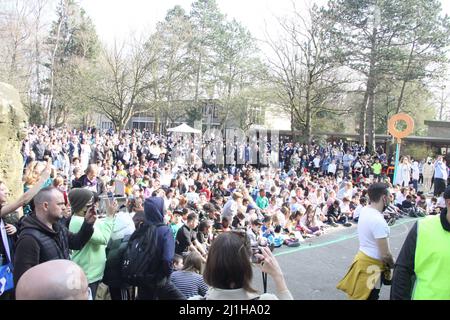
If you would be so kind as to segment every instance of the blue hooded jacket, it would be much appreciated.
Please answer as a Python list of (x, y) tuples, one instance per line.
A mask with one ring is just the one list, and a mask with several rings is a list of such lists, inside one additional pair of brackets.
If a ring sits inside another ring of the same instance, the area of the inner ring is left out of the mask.
[[(163, 276), (169, 277), (172, 272), (172, 261), (174, 256), (175, 250), (175, 243), (174, 238), (170, 229), (167, 225), (158, 227), (157, 232), (158, 240), (158, 245), (160, 249), (159, 255), (161, 258), (162, 269), (161, 270)], [(145, 222), (151, 225), (164, 224), (164, 202), (163, 198), (155, 197), (150, 197), (145, 200), (144, 204), (144, 208)]]

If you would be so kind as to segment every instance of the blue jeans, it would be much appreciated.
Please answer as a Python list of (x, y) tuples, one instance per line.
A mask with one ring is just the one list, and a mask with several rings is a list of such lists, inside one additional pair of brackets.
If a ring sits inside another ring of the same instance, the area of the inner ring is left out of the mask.
[(350, 167), (348, 167), (344, 166), (343, 168), (344, 176), (347, 176), (350, 171)]
[(418, 180), (414, 179), (413, 178), (412, 183), (414, 188), (417, 193), (418, 190)]

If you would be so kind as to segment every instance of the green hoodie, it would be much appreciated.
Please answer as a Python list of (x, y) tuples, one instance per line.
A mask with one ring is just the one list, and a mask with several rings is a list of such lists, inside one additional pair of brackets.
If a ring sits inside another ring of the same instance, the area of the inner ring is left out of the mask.
[[(106, 247), (110, 239), (113, 230), (114, 222), (114, 218), (108, 217), (102, 220), (97, 220), (94, 226), (94, 232), (91, 238), (85, 246), (80, 250), (73, 250), (70, 258), (81, 267), (87, 276), (89, 284), (102, 279), (105, 267), (106, 259)], [(84, 217), (72, 216), (69, 227), (69, 231), (76, 234), (81, 228), (84, 221)]]

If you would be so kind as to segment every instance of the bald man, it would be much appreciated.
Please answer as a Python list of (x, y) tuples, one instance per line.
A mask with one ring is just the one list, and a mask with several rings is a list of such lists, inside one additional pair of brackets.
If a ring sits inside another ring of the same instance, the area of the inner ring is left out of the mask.
[(14, 283), (17, 283), (22, 275), (29, 269), (39, 264), (52, 260), (65, 259), (69, 260), (70, 256), (70, 250), (81, 250), (86, 243), (90, 240), (94, 230), (93, 225), (96, 220), (95, 210), (91, 208), (92, 204), (87, 204), (83, 210), (86, 212), (83, 224), (79, 232), (75, 234), (70, 232), (65, 225), (59, 223), (66, 211), (65, 201), (62, 193), (58, 189), (51, 187), (42, 189), (34, 198), (35, 213), (25, 217), (22, 221), (16, 246), (14, 261)]
[(87, 279), (82, 269), (75, 263), (69, 260), (52, 260), (33, 267), (26, 271), (19, 280), (16, 290), (16, 300), (87, 300), (91, 299)]

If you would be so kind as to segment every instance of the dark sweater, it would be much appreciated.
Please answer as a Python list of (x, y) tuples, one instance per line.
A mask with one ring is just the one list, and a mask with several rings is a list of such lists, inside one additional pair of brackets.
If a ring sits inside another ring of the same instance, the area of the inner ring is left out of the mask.
[[(172, 262), (175, 252), (175, 241), (171, 229), (166, 225), (157, 228), (157, 233), (158, 237), (157, 241), (159, 249), (158, 255), (161, 261), (161, 275), (164, 277), (169, 277), (172, 272)], [(145, 222), (148, 224), (159, 225), (164, 224), (164, 199), (156, 197), (147, 198), (144, 204), (144, 210)]]
[(341, 215), (341, 211), (340, 207), (336, 208), (333, 206), (335, 205), (331, 205), (328, 209), (327, 214), (327, 216), (331, 216), (335, 218), (339, 217)]
[(69, 259), (69, 250), (81, 250), (86, 243), (90, 240), (94, 230), (92, 225), (84, 222), (79, 232), (76, 235), (68, 231), (67, 227), (59, 223), (54, 224), (52, 230), (37, 218), (34, 213), (22, 220), (16, 247), (14, 259), (14, 280), (16, 285), (22, 274), (34, 266), (51, 260), (62, 259)]
[[(414, 286), (416, 276), (414, 271), (415, 267), (415, 257), (417, 237), (417, 221), (410, 231), (404, 243), (395, 265), (390, 296), (391, 300), (411, 300), (412, 294), (412, 290)], [(444, 209), (441, 213), (440, 218), (443, 229), (450, 233), (450, 224), (447, 219), (447, 209)]]
[(409, 200), (404, 200), (402, 203), (402, 209), (407, 209), (412, 208), (414, 207), (413, 203)]

